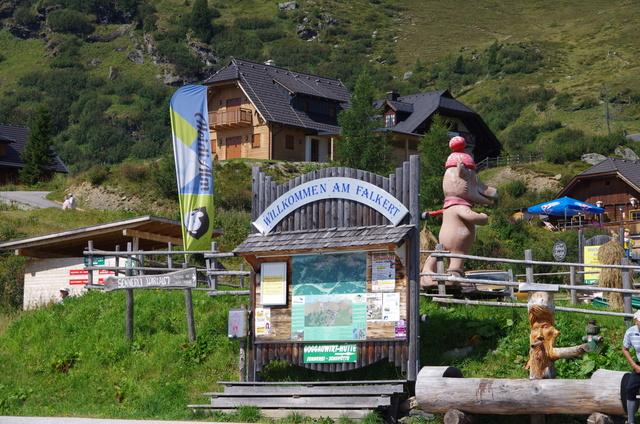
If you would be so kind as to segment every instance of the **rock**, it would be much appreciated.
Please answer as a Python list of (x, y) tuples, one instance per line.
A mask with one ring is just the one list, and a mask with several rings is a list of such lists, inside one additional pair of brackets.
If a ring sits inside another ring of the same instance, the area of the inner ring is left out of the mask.
[(298, 37), (304, 40), (309, 40), (317, 36), (317, 32), (313, 29), (303, 24), (297, 26), (296, 32)]
[(127, 55), (127, 59), (137, 64), (142, 64), (144, 61), (143, 51), (137, 49), (132, 51)]
[(618, 156), (622, 157), (624, 159), (629, 160), (636, 161), (640, 158), (638, 156), (632, 149), (621, 146), (620, 146), (615, 149), (614, 153)]
[(413, 76), (413, 72), (412, 71), (408, 71), (404, 73), (403, 80), (406, 80)]
[(280, 11), (290, 10), (294, 10), (298, 8), (298, 6), (297, 1), (289, 1), (291, 2), (280, 3), (278, 6)]
[(581, 160), (591, 165), (595, 165), (601, 162), (606, 159), (606, 157), (602, 155), (594, 153), (588, 153), (590, 154), (586, 154), (582, 155)]

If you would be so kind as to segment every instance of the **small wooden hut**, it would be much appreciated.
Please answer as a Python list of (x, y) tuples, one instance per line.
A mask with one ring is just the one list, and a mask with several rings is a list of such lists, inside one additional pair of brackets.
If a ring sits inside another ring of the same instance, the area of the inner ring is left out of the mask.
[(259, 167), (253, 169), (252, 233), (233, 252), (245, 258), (252, 268), (250, 346), (248, 358), (248, 379), (254, 381), (265, 365), (276, 358), (319, 371), (334, 372), (352, 370), (383, 360), (394, 362), (411, 381), (415, 381), (419, 367), (418, 343), (419, 323), (419, 156), (413, 156), (403, 166), (387, 177), (356, 169), (335, 167), (315, 171), (281, 184), (274, 183)]

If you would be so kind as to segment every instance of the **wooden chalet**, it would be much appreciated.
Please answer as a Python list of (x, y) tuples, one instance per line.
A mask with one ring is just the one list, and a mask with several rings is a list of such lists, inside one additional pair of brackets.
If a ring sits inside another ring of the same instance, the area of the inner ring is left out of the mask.
[(232, 57), (224, 68), (203, 83), (209, 87), (208, 96), (209, 121), (212, 150), (218, 159), (246, 158), (297, 161), (327, 162), (331, 156), (331, 136), (320, 133), (334, 134), (339, 132), (337, 121), (338, 114), (349, 102), (350, 92), (339, 80), (278, 67), (273, 62), (261, 63)]
[(274, 183), (260, 168), (254, 168), (252, 218), (254, 230), (233, 252), (245, 258), (252, 268), (252, 317), (250, 329), (249, 380), (256, 381), (257, 373), (272, 360), (278, 358), (303, 367), (328, 372), (353, 370), (383, 360), (391, 361), (414, 382), (418, 367), (419, 237), (419, 219), (418, 190), (419, 158), (414, 156), (393, 174), (387, 177), (349, 168), (329, 168), (315, 171), (281, 184)]
[[(568, 196), (606, 209), (601, 218), (604, 226), (618, 232), (621, 227), (629, 228), (632, 235), (640, 233), (640, 162), (616, 158), (608, 158), (575, 176), (558, 194), (556, 198)], [(583, 220), (588, 217), (576, 216), (571, 223), (575, 226), (584, 224)], [(600, 217), (590, 217), (594, 219), (599, 221)]]
[[(24, 126), (20, 126), (0, 124), (0, 184), (5, 184), (18, 182), (19, 178), (19, 172), (25, 165), (21, 158), (28, 141), (29, 133), (29, 128)], [(69, 173), (61, 159), (56, 156), (50, 171), (51, 176), (55, 173)]]
[[(238, 158), (297, 161), (326, 162), (333, 159), (333, 144), (340, 133), (337, 117), (349, 104), (351, 93), (339, 80), (278, 67), (273, 62), (261, 63), (232, 57), (224, 68), (203, 83), (209, 87), (208, 94), (209, 121), (212, 150), (219, 160)], [(399, 97), (395, 92), (389, 93), (387, 99), (374, 102), (375, 106), (381, 108), (385, 118), (385, 127), (379, 130), (390, 133), (394, 148), (391, 155), (399, 165), (418, 152), (417, 147), (420, 139), (428, 131), (434, 116), (440, 113), (452, 126), (453, 135), (463, 135), (467, 141), (467, 151), (479, 162), (485, 158), (498, 156), (502, 149), (500, 142), (477, 113), (454, 98), (447, 89)]]
[(418, 145), (421, 138), (429, 130), (434, 116), (439, 113), (452, 127), (451, 136), (463, 136), (467, 143), (465, 151), (473, 157), (477, 163), (486, 158), (499, 156), (503, 146), (484, 121), (474, 110), (454, 99), (448, 90), (437, 91), (401, 96), (394, 92), (389, 92), (386, 99), (375, 102), (375, 106), (382, 110), (385, 126), (383, 130), (388, 132), (393, 142), (394, 149), (392, 155), (399, 163), (408, 159), (411, 155), (418, 154)]

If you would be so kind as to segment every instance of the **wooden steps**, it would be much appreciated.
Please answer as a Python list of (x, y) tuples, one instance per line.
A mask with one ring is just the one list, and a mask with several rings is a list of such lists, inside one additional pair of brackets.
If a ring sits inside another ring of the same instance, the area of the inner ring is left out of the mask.
[(399, 404), (407, 398), (406, 380), (395, 380), (393, 381), (353, 381), (331, 382), (266, 382), (218, 382), (224, 386), (224, 391), (203, 394), (211, 397), (211, 405), (188, 405), (189, 408), (214, 410), (228, 412), (241, 406), (251, 406), (260, 408), (263, 416), (269, 418), (283, 418), (294, 411), (312, 418), (326, 417), (331, 418), (347, 417), (353, 419), (359, 419), (376, 410), (383, 410), (387, 416), (387, 421), (396, 422)]

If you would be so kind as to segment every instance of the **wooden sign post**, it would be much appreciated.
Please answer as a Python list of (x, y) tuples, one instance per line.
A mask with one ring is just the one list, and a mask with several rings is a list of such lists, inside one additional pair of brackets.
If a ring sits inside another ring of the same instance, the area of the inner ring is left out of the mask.
[[(112, 276), (107, 278), (103, 286), (103, 290), (107, 292), (115, 290), (127, 290), (126, 317), (127, 338), (130, 342), (133, 338), (133, 312), (134, 308), (133, 295), (133, 289), (185, 289), (190, 292), (190, 288), (195, 288), (197, 284), (196, 270), (191, 268), (165, 274), (129, 276)], [(190, 341), (192, 344), (195, 340), (195, 333), (194, 322), (192, 317), (187, 316), (187, 322)], [(192, 312), (191, 298), (190, 294), (185, 298), (187, 310)]]

